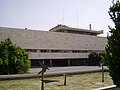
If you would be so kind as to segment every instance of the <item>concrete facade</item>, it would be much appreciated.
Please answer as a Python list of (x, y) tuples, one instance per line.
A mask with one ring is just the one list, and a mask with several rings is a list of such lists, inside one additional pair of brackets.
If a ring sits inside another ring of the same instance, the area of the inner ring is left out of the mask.
[(88, 35), (97, 36), (98, 34), (102, 34), (103, 32), (103, 30), (98, 31), (92, 30), (91, 29), (91, 24), (90, 26), (90, 30), (78, 28), (69, 27), (65, 25), (59, 24), (55, 27), (54, 27), (48, 31), (54, 32), (58, 32), (69, 33), (79, 34), (84, 35)]
[[(57, 64), (63, 60), (67, 60), (67, 65), (71, 65), (71, 63), (74, 63), (73, 60), (77, 60), (77, 62), (83, 60), (83, 59), (87, 59), (90, 52), (95, 51), (99, 52), (104, 51), (107, 41), (106, 37), (99, 37), (95, 35), (85, 35), (81, 34), (67, 33), (59, 32), (47, 31), (29, 30), (24, 29), (10, 28), (0, 27), (0, 41), (7, 39), (5, 38), (9, 38), (13, 41), (12, 42), (21, 47), (25, 49), (26, 49), (26, 51), (30, 53), (30, 58), (33, 64), (32, 66), (36, 66), (37, 61), (45, 60), (46, 63), (50, 66), (52, 66), (53, 62), (53, 61), (57, 60), (58, 61)], [(98, 33), (100, 32), (98, 31), (94, 31)], [(93, 33), (94, 32), (90, 31), (91, 32)], [(81, 64), (79, 65), (84, 65), (82, 64)], [(85, 30), (84, 31), (85, 33)], [(70, 61), (71, 60), (73, 61)], [(64, 66), (64, 63), (63, 64)]]

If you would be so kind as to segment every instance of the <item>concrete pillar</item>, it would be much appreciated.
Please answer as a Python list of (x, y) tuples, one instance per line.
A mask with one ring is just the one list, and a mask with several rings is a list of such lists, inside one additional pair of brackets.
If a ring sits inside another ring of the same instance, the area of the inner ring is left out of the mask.
[(52, 60), (50, 60), (50, 65), (52, 68)]
[(86, 60), (84, 58), (84, 65), (86, 65)]
[(69, 59), (68, 62), (68, 66), (72, 65), (71, 64)]

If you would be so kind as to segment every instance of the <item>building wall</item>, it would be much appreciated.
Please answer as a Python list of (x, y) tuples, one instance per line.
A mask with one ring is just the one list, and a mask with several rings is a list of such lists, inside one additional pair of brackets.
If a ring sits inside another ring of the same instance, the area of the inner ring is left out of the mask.
[(71, 59), (75, 59), (76, 57), (76, 59), (83, 58), (88, 58), (89, 53), (30, 53), (30, 59), (69, 59), (67, 58)]
[[(93, 51), (104, 51), (106, 43), (107, 43), (107, 39), (104, 37), (92, 36), (88, 35), (72, 34), (68, 33), (52, 32), (47, 31), (29, 30), (22, 29), (10, 28), (0, 28), (0, 41), (6, 39), (6, 38), (10, 38), (12, 41), (12, 42), (21, 47), (27, 50), (30, 54), (30, 59), (34, 61), (34, 60), (52, 60), (53, 58), (53, 61), (62, 59), (63, 60), (67, 60), (71, 59), (73, 64), (74, 62), (75, 64), (74, 60), (78, 61), (80, 60), (87, 59), (90, 52)], [(49, 52), (41, 52), (41, 50), (48, 50)], [(51, 52), (53, 50), (57, 50), (60, 52)], [(75, 51), (78, 50), (78, 52), (72, 52)], [(50, 63), (52, 61), (48, 62)], [(80, 62), (79, 63), (82, 65)], [(62, 52), (63, 51), (65, 52)], [(68, 62), (69, 64), (69, 61)]]

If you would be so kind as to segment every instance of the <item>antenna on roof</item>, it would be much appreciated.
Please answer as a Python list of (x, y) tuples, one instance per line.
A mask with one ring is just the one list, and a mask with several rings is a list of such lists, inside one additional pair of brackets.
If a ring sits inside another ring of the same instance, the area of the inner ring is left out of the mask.
[(78, 29), (78, 12), (76, 12), (76, 23)]
[(91, 24), (89, 24), (89, 29), (92, 30)]
[(64, 26), (64, 10), (62, 8), (62, 23)]

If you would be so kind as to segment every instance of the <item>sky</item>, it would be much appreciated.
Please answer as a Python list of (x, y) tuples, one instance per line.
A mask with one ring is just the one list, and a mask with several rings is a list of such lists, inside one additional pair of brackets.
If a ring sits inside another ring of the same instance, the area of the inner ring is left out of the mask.
[(52, 28), (59, 24), (63, 24), (68, 26), (71, 27), (78, 28), (89, 29), (89, 24), (93, 25), (92, 26), (92, 29), (97, 31), (102, 30), (105, 32), (101, 35), (103, 36), (107, 36), (107, 32), (109, 32), (108, 25), (112, 27), (114, 27), (114, 25), (108, 13), (109, 9), (109, 8), (112, 4), (112, 0), (0, 0), (0, 27), (22, 28), (24, 29), (25, 28), (38, 30), (42, 30), (47, 31)]

